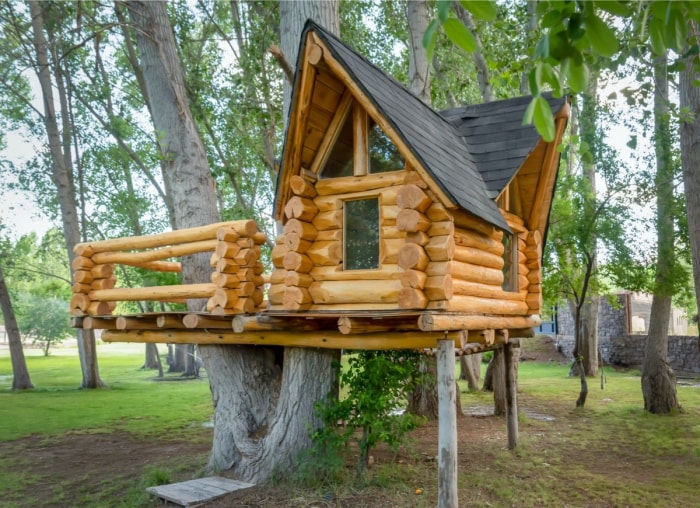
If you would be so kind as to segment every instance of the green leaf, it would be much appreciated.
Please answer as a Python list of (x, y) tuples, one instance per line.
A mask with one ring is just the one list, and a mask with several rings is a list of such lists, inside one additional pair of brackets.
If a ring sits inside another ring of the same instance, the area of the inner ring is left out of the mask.
[(491, 0), (461, 0), (460, 2), (463, 7), (472, 13), (475, 18), (487, 21), (491, 21), (495, 19), (497, 15), (497, 9), (496, 2)]
[(666, 46), (680, 53), (686, 45), (687, 31), (687, 24), (683, 12), (679, 9), (672, 9), (667, 16), (667, 21), (665, 25), (664, 39), (666, 43)]
[(626, 17), (630, 15), (631, 12), (629, 8), (627, 3), (622, 2), (614, 0), (598, 0), (594, 3), (601, 9), (611, 14), (622, 17)]
[(617, 38), (613, 30), (597, 16), (593, 15), (586, 19), (586, 29), (591, 45), (596, 52), (603, 56), (608, 58), (613, 56), (618, 51), (619, 45)]
[[(542, 96), (534, 98), (533, 115), (534, 125), (545, 141), (550, 142), (554, 140), (555, 132), (554, 119), (548, 103)], [(528, 110), (531, 109), (529, 105)]]
[(588, 68), (583, 61), (577, 61), (573, 58), (567, 58), (561, 62), (561, 69), (567, 83), (572, 92), (577, 93), (585, 90), (588, 82), (589, 73)]
[(428, 62), (431, 62), (434, 52), (436, 43), (437, 35), (437, 30), (438, 24), (436, 19), (433, 19), (429, 24), (423, 36), (423, 45), (426, 49), (426, 57)]
[(664, 54), (666, 50), (666, 47), (664, 35), (664, 24), (661, 19), (654, 17), (649, 21), (649, 32), (651, 48), (654, 54), (659, 55)]
[(455, 18), (448, 18), (443, 25), (445, 32), (452, 41), (465, 51), (470, 53), (475, 51), (477, 48), (476, 42), (471, 32), (459, 21)]
[[(540, 82), (538, 82), (538, 76), (537, 67), (533, 68), (528, 74), (528, 78), (530, 93), (534, 95), (539, 95), (540, 91)], [(531, 123), (531, 119), (529, 121), (525, 123)]]
[(445, 23), (448, 17), (452, 3), (450, 0), (437, 0), (437, 8), (438, 18), (441, 23)]

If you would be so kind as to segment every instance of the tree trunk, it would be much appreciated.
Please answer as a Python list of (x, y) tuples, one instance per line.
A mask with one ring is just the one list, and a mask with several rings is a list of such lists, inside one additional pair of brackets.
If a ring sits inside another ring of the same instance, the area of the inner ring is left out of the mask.
[(498, 416), (502, 416), (506, 414), (506, 377), (504, 351), (502, 348), (494, 349), (492, 376), (492, 382), (494, 398), (494, 415)]
[(483, 53), (483, 45), (477, 32), (476, 27), (470, 13), (458, 2), (454, 2), (453, 5), (458, 17), (468, 30), (472, 33), (476, 46), (476, 50), (472, 52), (472, 56), (477, 74), (477, 78), (483, 102), (492, 102), (494, 98), (489, 76), (488, 65)]
[(0, 310), (2, 313), (8, 338), (13, 376), (12, 390), (20, 390), (34, 388), (30, 378), (23, 352), (22, 342), (17, 322), (9, 293), (4, 277), (2, 268), (0, 265)]
[[(257, 483), (270, 479), (274, 472), (284, 476), (293, 470), (300, 452), (310, 447), (310, 434), (322, 424), (315, 413), (315, 404), (325, 398), (336, 385), (332, 365), (337, 356), (337, 351), (294, 348), (260, 348), (241, 346), (201, 346), (200, 351), (209, 377), (214, 406), (214, 439), (208, 468), (214, 470), (231, 469), (240, 479)], [(170, 181), (177, 227), (182, 228), (217, 222), (216, 197), (205, 153), (187, 104), (184, 81), (175, 43), (164, 2), (139, 2), (127, 3), (135, 29), (145, 82), (153, 109), (154, 124), (158, 132), (163, 157), (167, 162), (166, 178)], [(289, 60), (295, 60), (302, 25), (309, 16), (337, 33), (337, 2), (291, 3), (282, 2), (282, 48)], [(183, 283), (207, 282), (209, 270), (208, 255), (183, 259)], [(190, 301), (189, 308), (195, 310), (202, 309), (202, 302)]]
[(409, 90), (425, 103), (429, 105), (431, 103), (430, 84), (430, 72), (426, 49), (423, 45), (423, 36), (429, 24), (428, 6), (426, 0), (417, 0), (407, 2), (406, 7), (406, 14), (409, 30)]
[[(683, 119), (680, 126), (680, 135), (681, 157), (689, 236), (691, 251), (696, 302), (700, 307), (700, 87), (693, 85), (700, 77), (695, 70), (694, 63), (697, 55), (691, 55), (686, 59), (684, 67), (680, 74), (680, 83), (679, 90), (681, 110), (687, 110), (688, 114)], [(697, 25), (691, 21), (692, 33), (697, 33)]]
[(475, 391), (479, 389), (479, 385), (481, 362), (482, 356), (481, 352), (476, 354), (459, 356), (460, 372), (459, 380), (467, 380), (470, 391)]
[(433, 357), (420, 356), (418, 367), (419, 378), (415, 388), (409, 396), (408, 405), (408, 412), (417, 415), (425, 416), (430, 419), (436, 419), (439, 411), (438, 404), (437, 383), (437, 368), (436, 359)]
[(158, 352), (157, 344), (151, 343), (145, 344), (145, 357), (144, 364), (143, 368), (147, 370), (155, 369), (159, 368), (160, 364)]
[[(64, 151), (56, 114), (51, 75), (51, 64), (48, 57), (47, 43), (44, 33), (43, 8), (50, 8), (50, 4), (30, 0), (29, 4), (33, 30), (33, 40), (36, 52), (37, 74), (42, 92), (44, 107), (44, 120), (51, 157), (52, 180), (56, 187), (63, 225), (63, 230), (70, 264), (74, 258), (73, 248), (80, 240), (79, 227), (70, 149)], [(77, 338), (82, 374), (81, 388), (96, 388), (103, 385), (99, 375), (94, 334), (92, 330), (77, 329)], [(68, 111), (62, 111), (62, 116), (68, 119)], [(66, 104), (65, 98), (61, 97), (59, 104)]]
[(673, 275), (675, 260), (673, 206), (673, 175), (670, 128), (669, 122), (667, 62), (666, 55), (655, 58), (654, 77), (655, 84), (654, 107), (655, 133), (654, 137), (657, 168), (655, 180), (657, 213), (656, 221), (657, 237), (657, 262), (649, 329), (642, 370), (642, 388), (645, 410), (654, 413), (666, 413), (680, 408), (677, 398), (674, 374), (667, 361), (668, 339), (668, 331), (671, 312), (673, 288)]

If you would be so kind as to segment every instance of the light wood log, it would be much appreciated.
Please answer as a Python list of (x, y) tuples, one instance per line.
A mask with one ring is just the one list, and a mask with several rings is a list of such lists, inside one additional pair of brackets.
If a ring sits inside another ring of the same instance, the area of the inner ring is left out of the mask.
[(380, 214), (380, 222), (382, 226), (394, 225), (400, 210), (397, 205), (386, 205), (382, 204), (379, 208)]
[(216, 289), (215, 285), (211, 283), (201, 283), (199, 284), (158, 286), (139, 288), (125, 288), (94, 290), (89, 293), (90, 299), (94, 301), (128, 301), (151, 300), (160, 300), (172, 298), (210, 298)]
[(310, 222), (318, 214), (319, 210), (312, 200), (307, 198), (303, 198), (299, 196), (292, 196), (285, 206), (285, 216), (289, 219), (297, 219), (306, 222)]
[(518, 285), (516, 289), (516, 290), (520, 290), (527, 289), (529, 286), (529, 282), (526, 275), (518, 275)]
[(226, 227), (220, 227), (216, 232), (216, 239), (221, 242), (223, 241), (231, 243), (235, 243), (240, 239), (240, 235), (234, 228)]
[(150, 318), (145, 318), (143, 317), (139, 318), (120, 316), (119, 315), (113, 323), (115, 325), (117, 330), (154, 330), (159, 328), (156, 321), (156, 317)]
[(254, 248), (256, 244), (252, 237), (240, 237), (236, 242), (240, 249), (249, 249)]
[(117, 304), (113, 302), (104, 302), (92, 301), (86, 311), (88, 315), (95, 316), (108, 315), (112, 313)]
[[(255, 267), (242, 267), (235, 273), (241, 281), (253, 281), (260, 280), (256, 274), (257, 270)], [(260, 284), (255, 283), (259, 286)]]
[(312, 222), (314, 226), (319, 231), (335, 229), (342, 229), (343, 225), (343, 214), (342, 210), (335, 210), (337, 211), (320, 212), (315, 216)]
[(91, 289), (91, 285), (86, 283), (82, 283), (76, 282), (71, 287), (73, 293), (87, 294), (90, 290)]
[(271, 252), (271, 257), (274, 268), (283, 268), (284, 264), (284, 258), (289, 250), (286, 243), (276, 243)]
[(417, 210), (409, 209), (400, 209), (396, 217), (396, 227), (399, 231), (403, 231), (411, 233), (421, 231), (425, 232), (429, 229), (432, 223), (424, 214)]
[(404, 185), (415, 185), (422, 189), (427, 189), (428, 185), (423, 179), (420, 174), (413, 169), (408, 162), (406, 165), (406, 171), (404, 179)]
[[(337, 266), (342, 260), (342, 243), (338, 241), (329, 241), (327, 242), (316, 242), (310, 247), (306, 253), (315, 266)], [(302, 272), (307, 274), (310, 269)]]
[(82, 318), (82, 326), (78, 326), (84, 329), (115, 329), (115, 319), (103, 318), (98, 318), (90, 316), (85, 316), (87, 317)]
[(473, 296), (501, 300), (524, 301), (527, 293), (523, 292), (516, 292), (504, 291), (501, 286), (491, 285), (457, 279), (453, 279), (453, 295), (460, 295)]
[(236, 274), (240, 270), (240, 266), (235, 260), (231, 259), (227, 259), (219, 259), (216, 266), (216, 271), (220, 273), (232, 274)]
[(317, 192), (313, 185), (308, 182), (302, 177), (298, 175), (291, 176), (289, 184), (291, 189), (294, 194), (304, 198), (313, 198), (317, 196)]
[(90, 271), (82, 270), (78, 270), (73, 272), (73, 278), (74, 282), (89, 284), (94, 278)]
[(184, 326), (189, 329), (231, 329), (231, 319), (218, 319), (199, 314), (188, 314), (183, 317), (182, 321)]
[(368, 174), (369, 159), (368, 138), (368, 120), (366, 110), (356, 103), (354, 103), (352, 113), (353, 143), (353, 151), (355, 155), (353, 162), (354, 176), (363, 176)]
[(114, 264), (96, 264), (90, 271), (94, 279), (99, 279), (108, 278), (112, 276), (114, 272)]
[(237, 243), (230, 242), (224, 241), (219, 241), (216, 248), (215, 253), (219, 258), (233, 258), (240, 252), (241, 248)]
[(398, 298), (398, 304), (401, 309), (424, 309), (428, 303), (428, 298), (422, 290), (414, 288), (402, 288), (399, 293)]
[(267, 240), (267, 236), (264, 232), (260, 231), (258, 233), (254, 234), (251, 238), (253, 241), (255, 245), (262, 245), (266, 244)]
[(453, 283), (451, 275), (443, 275), (439, 276), (427, 277), (423, 291), (429, 300), (448, 300), (452, 298), (453, 294)]
[(442, 204), (434, 202), (426, 211), (426, 215), (431, 220), (435, 222), (442, 221), (448, 221), (452, 222), (452, 216)]
[(452, 209), (451, 211), (456, 228), (457, 227), (477, 232), (485, 236), (495, 238), (500, 241), (502, 236), (502, 232), (498, 230), (493, 226), (482, 219), (475, 216), (463, 210), (457, 209)]
[(334, 266), (314, 267), (309, 274), (317, 281), (336, 280), (385, 280), (390, 279), (399, 280), (403, 271), (397, 264), (383, 264), (380, 269), (370, 270), (351, 270), (345, 271), (339, 266)]
[(453, 264), (450, 260), (445, 262), (430, 262), (427, 267), (425, 271), (428, 276), (451, 275), (453, 268)]
[(249, 267), (255, 264), (259, 258), (260, 254), (259, 247), (255, 247), (250, 249), (242, 249), (233, 257), (233, 261), (241, 267)]
[(209, 300), (210, 305), (213, 307), (218, 306), (224, 308), (233, 308), (241, 296), (238, 294), (237, 290), (230, 290), (218, 288), (214, 293)]
[(104, 264), (115, 263), (139, 267), (145, 263), (164, 259), (214, 251), (218, 243), (218, 240), (203, 240), (205, 241), (187, 243), (148, 251), (135, 253), (125, 252), (102, 252), (94, 254), (92, 258), (96, 264)]
[(74, 246), (73, 251), (76, 256), (85, 257), (90, 258), (94, 252), (93, 248), (90, 244), (86, 243), (79, 243)]
[(438, 494), (437, 507), (442, 508), (458, 508), (458, 497), (457, 468), (458, 461), (456, 393), (454, 346), (453, 341), (441, 339), (437, 341), (437, 373), (438, 407)]
[(271, 305), (283, 305), (283, 299), (284, 291), (286, 287), (284, 284), (271, 284), (267, 291), (267, 298)]
[(453, 221), (432, 221), (430, 227), (427, 232), (429, 236), (442, 236), (446, 235), (453, 236), (455, 232), (455, 227)]
[(297, 219), (289, 219), (284, 226), (284, 231), (285, 235), (290, 234), (294, 234), (304, 240), (313, 241), (318, 236), (318, 230), (314, 227), (312, 223), (301, 221)]
[(446, 235), (442, 236), (431, 237), (429, 243), (425, 246), (425, 250), (431, 261), (449, 261), (453, 259), (455, 251), (455, 244), (453, 236)]
[(210, 257), (209, 264), (211, 268), (216, 268), (217, 264), (220, 259), (220, 257), (215, 251)]
[[(436, 344), (436, 336), (422, 332), (408, 331), (387, 333), (383, 332), (354, 335), (344, 335), (336, 330), (303, 331), (295, 332), (288, 330), (253, 331), (237, 333), (232, 330), (200, 331), (182, 329), (184, 330), (130, 331), (109, 330), (103, 334), (103, 341), (110, 342), (160, 343), (185, 344), (246, 344), (264, 346), (278, 345), (292, 347), (311, 347), (335, 349), (370, 350), (397, 349), (413, 349), (434, 348)], [(460, 332), (449, 332), (446, 338), (452, 341), (459, 341)], [(454, 360), (454, 351), (451, 358)]]
[(401, 331), (406, 330), (417, 330), (416, 320), (414, 316), (395, 319), (389, 318), (375, 319), (343, 316), (338, 319), (338, 329), (343, 335)]
[(83, 256), (76, 256), (71, 263), (71, 268), (74, 270), (90, 270), (95, 264), (91, 258)]
[(156, 324), (159, 329), (181, 329), (185, 327), (180, 316), (176, 315), (166, 314), (162, 314), (157, 316), (156, 320)]
[(419, 232), (407, 233), (405, 242), (410, 243), (414, 243), (423, 246), (427, 245), (430, 240), (430, 236), (425, 232), (417, 231)]
[(256, 308), (262, 305), (264, 301), (264, 293), (263, 289), (259, 288), (256, 288), (250, 296), (249, 298), (251, 299), (253, 303)]
[(539, 313), (542, 307), (542, 294), (538, 292), (539, 293), (528, 293), (526, 298), (526, 302), (529, 310), (534, 314)]
[(285, 278), (284, 282), (286, 286), (292, 286), (303, 287), (307, 288), (312, 284), (314, 280), (312, 276), (308, 274), (304, 274), (294, 271), (288, 271)]
[(397, 204), (400, 209), (412, 209), (423, 213), (433, 204), (433, 200), (419, 187), (413, 184), (409, 184), (402, 186), (397, 195)]
[(403, 184), (404, 176), (404, 170), (373, 174), (358, 177), (343, 177), (320, 180), (316, 183), (316, 190), (320, 196), (343, 194), (359, 192), (377, 189), (383, 189), (390, 186)]
[(309, 273), (315, 264), (313, 262), (308, 255), (290, 251), (285, 254), (283, 265), (286, 270), (296, 271), (302, 273)]
[(455, 312), (466, 312), (486, 314), (524, 316), (531, 314), (529, 310), (526, 302), (520, 301), (498, 300), (461, 295), (454, 295), (449, 302), (447, 310)]
[[(314, 203), (320, 211), (318, 212), (338, 211), (342, 210), (344, 206), (344, 201), (336, 195), (332, 195), (330, 196), (319, 196), (313, 199)], [(377, 191), (373, 191), (373, 195), (375, 195)]]
[(316, 281), (308, 288), (314, 304), (378, 303), (390, 303), (398, 301), (398, 293), (401, 288), (401, 282), (398, 280), (388, 280), (378, 284), (374, 281)]
[(539, 270), (529, 270), (527, 276), (529, 283), (529, 285), (540, 284), (542, 280), (541, 271)]
[(401, 282), (403, 287), (422, 289), (426, 286), (427, 275), (424, 271), (412, 270), (405, 270), (401, 275)]
[(380, 243), (381, 246), (380, 251), (381, 254), (380, 259), (381, 259), (380, 264), (396, 264), (398, 259), (398, 254), (402, 246), (406, 244), (404, 239), (387, 239), (383, 238)]
[(328, 241), (342, 241), (343, 235), (343, 229), (333, 229), (329, 230), (319, 231), (315, 241), (321, 242)]
[(278, 284), (284, 284), (286, 278), (287, 270), (280, 269), (276, 269), (270, 274), (268, 283), (273, 285)]
[(498, 256), (503, 256), (504, 250), (503, 242), (494, 238), (487, 237), (478, 233), (462, 229), (456, 229), (454, 236), (456, 244), (468, 247), (471, 247), (494, 254)]
[(303, 310), (308, 308), (312, 303), (312, 297), (309, 290), (307, 288), (295, 287), (285, 287), (283, 294), (283, 305), (286, 310)]
[(305, 240), (295, 233), (287, 233), (285, 236), (286, 245), (289, 250), (301, 253), (305, 253), (312, 246), (312, 241)]
[(394, 226), (382, 226), (380, 229), (380, 238), (385, 239), (405, 239), (408, 235), (404, 232), (400, 231)]
[(502, 286), (504, 278), (502, 271), (493, 268), (489, 268), (459, 261), (452, 261), (452, 275), (455, 279), (459, 279), (491, 285)]
[(406, 270), (411, 269), (415, 269), (421, 271), (425, 270), (430, 260), (424, 248), (419, 245), (410, 243), (404, 245), (399, 251), (397, 260), (398, 266)]
[(418, 318), (418, 326), (420, 330), (428, 332), (437, 332), (445, 330), (494, 329), (519, 329), (538, 326), (542, 323), (539, 318), (531, 316), (494, 316), (437, 314), (424, 314)]
[(295, 318), (290, 316), (278, 317), (262, 315), (254, 316), (248, 316), (238, 315), (232, 318), (232, 328), (235, 333), (266, 331), (286, 331), (293, 330), (294, 332), (305, 331), (314, 331), (324, 327), (321, 325), (328, 320), (316, 319), (311, 320), (305, 317), (299, 317)]
[(112, 277), (101, 279), (94, 279), (90, 284), (90, 290), (108, 289), (112, 289), (116, 285), (117, 279), (115, 276), (110, 276)]
[(461, 245), (456, 245), (454, 255), (455, 260), (476, 265), (502, 270), (504, 263), (504, 258), (490, 252), (481, 250), (473, 247), (469, 247)]
[(72, 310), (77, 310), (86, 311), (91, 301), (88, 295), (84, 294), (77, 293), (73, 295), (69, 303), (69, 308), (72, 312)]
[(237, 274), (233, 273), (224, 273), (214, 272), (211, 277), (213, 284), (219, 288), (234, 288), (238, 286), (241, 282)]

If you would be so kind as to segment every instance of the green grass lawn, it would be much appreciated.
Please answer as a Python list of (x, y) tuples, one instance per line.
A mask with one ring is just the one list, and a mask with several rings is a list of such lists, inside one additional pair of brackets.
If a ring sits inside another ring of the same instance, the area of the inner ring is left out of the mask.
[[(213, 414), (207, 379), (181, 381), (177, 375), (166, 376), (166, 381), (156, 381), (156, 372), (139, 370), (143, 360), (143, 345), (114, 344), (98, 346), (101, 377), (108, 387), (96, 390), (80, 390), (80, 368), (76, 348), (56, 348), (48, 358), (38, 350), (26, 350), (28, 367), (36, 389), (16, 393), (11, 391), (11, 369), (8, 350), (0, 350), (0, 451), (0, 505), (18, 507), (51, 504), (57, 506), (154, 506), (144, 493), (145, 485), (197, 475), (204, 464), (211, 433), (202, 430)], [(618, 372), (606, 367), (607, 384), (601, 391), (599, 378), (589, 380), (589, 396), (584, 409), (574, 408), (579, 389), (579, 378), (569, 378), (566, 364), (525, 362), (519, 365), (520, 440), (516, 452), (505, 450), (505, 426), (502, 418), (462, 418), (458, 425), (467, 427), (468, 434), (460, 434), (460, 500), (470, 506), (696, 506), (700, 471), (700, 387), (678, 385), (678, 397), (684, 412), (660, 417), (644, 412), (638, 371)], [(133, 471), (86, 471), (84, 477), (58, 481), (49, 494), (37, 494), (38, 486), (50, 481), (50, 473), (37, 470), (29, 455), (37, 452), (37, 442), (58, 443), (80, 434), (105, 436), (118, 431), (117, 439), (135, 439), (159, 451), (158, 440), (185, 443), (200, 443), (196, 452), (180, 454)], [(435, 506), (436, 463), (415, 459), (417, 453), (409, 451), (398, 464), (375, 465), (370, 483), (361, 488), (349, 484), (330, 487), (340, 506)], [(323, 500), (329, 492), (273, 485), (265, 490), (266, 506), (332, 506)], [(469, 391), (461, 384), (462, 407), (491, 407), (492, 394)], [(414, 487), (425, 487), (425, 493), (417, 498)], [(425, 449), (428, 455), (434, 454), (432, 440)]]
[(76, 348), (54, 348), (50, 356), (44, 357), (38, 349), (25, 350), (26, 361), (35, 389), (19, 393), (11, 391), (12, 373), (8, 350), (0, 350), (0, 442), (14, 440), (33, 435), (55, 436), (70, 431), (108, 432), (112, 430), (122, 430), (141, 435), (167, 435), (174, 438), (212, 418), (212, 409), (210, 393), (207, 379), (180, 381), (177, 375), (167, 376), (163, 382), (155, 380), (157, 372), (140, 370), (144, 358), (143, 345), (121, 344), (106, 344), (98, 346), (100, 375), (107, 388), (95, 390), (80, 390), (81, 372)]

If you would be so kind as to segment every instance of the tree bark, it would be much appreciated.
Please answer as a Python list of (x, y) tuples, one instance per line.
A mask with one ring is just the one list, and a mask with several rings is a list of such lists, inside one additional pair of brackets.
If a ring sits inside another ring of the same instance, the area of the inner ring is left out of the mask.
[[(680, 73), (680, 83), (679, 90), (681, 111), (687, 110), (688, 114), (680, 124), (681, 161), (682, 165), (687, 217), (691, 251), (696, 302), (700, 307), (700, 87), (694, 85), (695, 80), (700, 79), (700, 75), (695, 70), (694, 65), (697, 55), (691, 55), (686, 59), (684, 68)], [(698, 41), (698, 25), (691, 21), (691, 28), (696, 44)]]
[[(33, 41), (36, 53), (37, 74), (42, 92), (44, 107), (44, 124), (46, 129), (51, 160), (51, 176), (56, 189), (63, 225), (63, 231), (68, 253), (70, 265), (74, 258), (73, 248), (80, 240), (80, 232), (76, 201), (71, 154), (70, 149), (64, 150), (56, 113), (51, 74), (52, 64), (49, 60), (48, 44), (44, 35), (44, 8), (50, 8), (50, 4), (30, 0), (29, 5), (32, 19)], [(81, 388), (95, 388), (103, 386), (99, 373), (94, 334), (92, 330), (77, 329), (78, 347), (82, 372)], [(68, 118), (68, 111), (62, 111), (62, 118)], [(59, 104), (66, 104), (65, 97), (61, 97)], [(65, 132), (64, 139), (71, 139)]]
[(8, 338), (13, 376), (12, 390), (20, 390), (34, 388), (30, 378), (25, 359), (19, 329), (9, 293), (4, 277), (2, 268), (0, 265), (0, 310), (2, 313)]
[(482, 356), (481, 352), (476, 354), (462, 356), (459, 358), (460, 370), (460, 374), (459, 379), (467, 381), (470, 390), (475, 391), (479, 389), (479, 383), (481, 363)]
[(485, 102), (490, 102), (494, 100), (493, 92), (490, 83), (489, 73), (487, 63), (483, 53), (483, 45), (479, 36), (476, 31), (476, 27), (470, 13), (458, 2), (454, 2), (453, 5), (458, 17), (461, 21), (472, 34), (476, 44), (476, 49), (472, 54), (482, 99)]
[(663, 55), (656, 58), (654, 62), (654, 72), (655, 92), (654, 96), (655, 148), (657, 169), (655, 178), (657, 215), (656, 219), (657, 239), (657, 262), (649, 329), (643, 364), (641, 381), (645, 410), (654, 413), (666, 413), (680, 408), (677, 398), (674, 374), (667, 361), (668, 339), (668, 331), (671, 312), (673, 288), (673, 274), (675, 262), (673, 207), (673, 174), (670, 129), (669, 123), (667, 57)]
[[(315, 414), (315, 403), (326, 398), (336, 385), (332, 364), (338, 353), (330, 350), (263, 348), (236, 346), (201, 346), (200, 351), (209, 377), (214, 406), (214, 438), (209, 463), (210, 470), (230, 469), (242, 480), (258, 483), (270, 479), (273, 474), (287, 475), (293, 470), (299, 453), (310, 446), (310, 434), (322, 424)], [(215, 192), (203, 146), (187, 104), (183, 74), (164, 2), (137, 2), (127, 4), (136, 35), (147, 92), (150, 98), (162, 155), (167, 164), (166, 178), (170, 181), (177, 228), (183, 228), (218, 222)], [(305, 3), (285, 3), (280, 4), (283, 15), (283, 49), (290, 60), (295, 60), (302, 24), (310, 16), (330, 29), (337, 28), (337, 2), (314, 2), (312, 12), (304, 10)], [(209, 275), (209, 256), (183, 258), (183, 283), (207, 282)], [(203, 302), (189, 301), (190, 310), (200, 310)], [(327, 20), (319, 14), (328, 13)]]
[(423, 45), (423, 36), (429, 24), (428, 6), (426, 0), (415, 0), (406, 2), (406, 14), (409, 30), (409, 70), (408, 74), (409, 82), (409, 90), (426, 104), (431, 104), (430, 83), (430, 69), (426, 49)]

